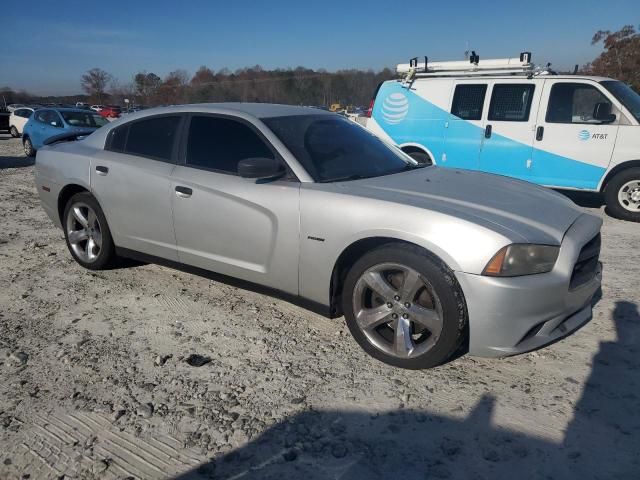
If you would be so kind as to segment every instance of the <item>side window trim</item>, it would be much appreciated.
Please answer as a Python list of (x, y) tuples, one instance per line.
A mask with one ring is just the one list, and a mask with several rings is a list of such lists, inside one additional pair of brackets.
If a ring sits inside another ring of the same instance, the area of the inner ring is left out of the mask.
[(286, 161), (279, 152), (256, 125), (246, 119), (232, 115), (222, 113), (200, 112), (191, 112), (186, 115), (181, 134), (180, 148), (178, 158), (178, 165), (224, 175), (228, 175), (238, 177), (237, 173), (227, 171), (198, 165), (187, 164), (188, 136), (192, 118), (201, 116), (217, 118), (229, 120), (237, 122), (246, 126), (258, 136), (258, 137), (273, 154), (276, 160), (283, 164), (288, 174), (283, 179), (291, 181), (300, 181), (297, 177)]
[[(111, 129), (107, 135), (107, 139), (105, 143), (104, 150), (114, 153), (136, 157), (144, 158), (165, 163), (174, 165), (178, 164), (178, 159), (179, 145), (182, 131), (186, 116), (183, 112), (177, 112), (175, 113), (169, 113), (146, 116), (142, 118), (130, 121)], [(171, 156), (169, 159), (136, 153), (131, 153), (126, 151), (131, 125), (144, 121), (163, 117), (179, 117), (179, 122), (177, 128), (171, 151)], [(113, 135), (112, 132), (126, 126), (127, 132), (124, 144), (124, 150), (122, 151), (110, 149)]]
[[(491, 91), (491, 95), (487, 115), (487, 120), (493, 122), (528, 122), (530, 118), (536, 88), (534, 84), (522, 83), (494, 83)], [(495, 105), (495, 98), (496, 88), (497, 86), (499, 91), (500, 87), (519, 87), (521, 86), (530, 91), (527, 107), (525, 111), (525, 116), (521, 119), (504, 119), (492, 118), (492, 112)]]
[[(482, 120), (486, 105), (486, 95), (488, 88), (488, 83), (476, 83), (478, 82), (470, 83), (463, 82), (461, 83), (454, 83), (453, 91), (450, 109), (450, 115), (458, 119), (466, 121), (478, 121)], [(482, 100), (482, 104), (480, 107), (478, 116), (470, 117), (462, 117), (453, 112), (456, 111), (458, 96), (458, 90), (465, 87), (483, 87)]]

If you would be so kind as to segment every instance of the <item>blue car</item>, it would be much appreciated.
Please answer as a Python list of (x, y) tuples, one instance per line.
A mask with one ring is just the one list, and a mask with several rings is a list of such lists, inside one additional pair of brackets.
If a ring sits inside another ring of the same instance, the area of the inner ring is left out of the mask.
[(97, 113), (89, 110), (69, 108), (45, 108), (36, 110), (24, 127), (23, 134), (23, 146), (26, 155), (30, 157), (35, 156), (37, 150), (41, 148), (50, 138), (69, 133), (84, 133), (89, 134), (109, 122)]

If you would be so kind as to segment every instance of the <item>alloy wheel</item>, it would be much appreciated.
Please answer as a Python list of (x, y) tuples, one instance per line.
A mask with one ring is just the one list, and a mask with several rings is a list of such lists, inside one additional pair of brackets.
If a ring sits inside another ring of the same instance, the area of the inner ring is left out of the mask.
[(75, 255), (84, 262), (89, 263), (95, 262), (99, 257), (102, 247), (102, 229), (98, 218), (94, 210), (85, 203), (77, 202), (72, 205), (68, 212), (66, 223), (67, 238)]
[(640, 212), (640, 180), (633, 180), (624, 184), (618, 191), (618, 200), (621, 206), (627, 210), (633, 212)]
[(353, 309), (357, 325), (371, 344), (386, 353), (398, 358), (412, 358), (422, 355), (434, 347), (442, 331), (443, 325), (443, 312), (441, 303), (431, 284), (413, 268), (395, 263), (385, 263), (373, 266), (364, 272), (357, 281), (353, 295)]

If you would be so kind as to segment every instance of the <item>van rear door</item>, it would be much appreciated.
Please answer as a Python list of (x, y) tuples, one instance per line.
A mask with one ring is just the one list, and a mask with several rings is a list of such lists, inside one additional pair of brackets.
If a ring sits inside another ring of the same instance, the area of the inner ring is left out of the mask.
[(556, 79), (546, 78), (537, 122), (531, 171), (531, 179), (536, 183), (550, 186), (596, 190), (610, 162), (616, 140), (621, 113), (609, 97), (608, 93), (596, 82), (578, 79)]
[(542, 82), (523, 78), (520, 79), (491, 80), (491, 95), (488, 109), (485, 115), (483, 138), (480, 154), (480, 170), (497, 174), (505, 175), (529, 181), (537, 110), (540, 102)]

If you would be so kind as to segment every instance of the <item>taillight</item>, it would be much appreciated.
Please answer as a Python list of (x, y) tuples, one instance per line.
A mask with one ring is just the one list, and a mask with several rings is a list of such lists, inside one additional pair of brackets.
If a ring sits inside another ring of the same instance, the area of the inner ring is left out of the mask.
[(366, 113), (366, 117), (371, 118), (372, 114), (372, 109), (373, 111), (375, 101), (375, 97), (371, 99), (369, 107)]

